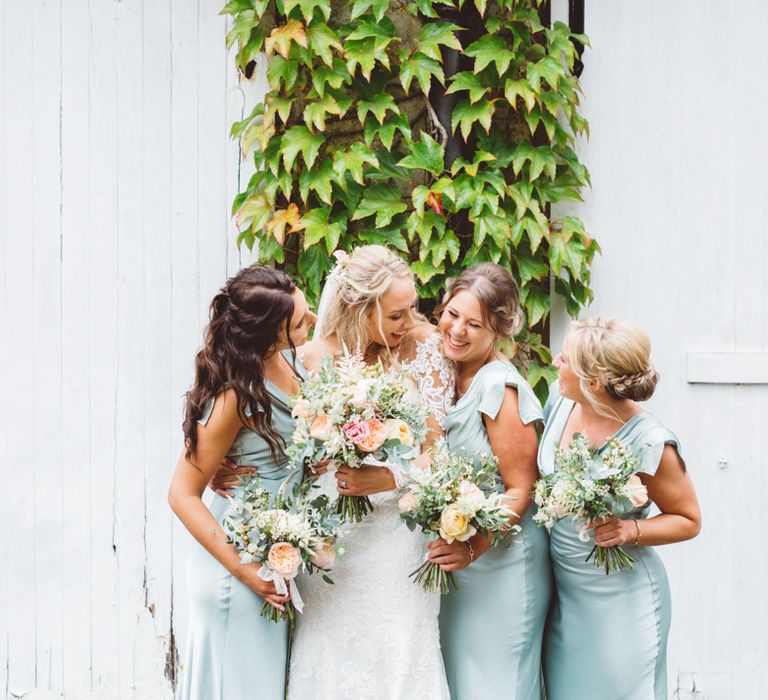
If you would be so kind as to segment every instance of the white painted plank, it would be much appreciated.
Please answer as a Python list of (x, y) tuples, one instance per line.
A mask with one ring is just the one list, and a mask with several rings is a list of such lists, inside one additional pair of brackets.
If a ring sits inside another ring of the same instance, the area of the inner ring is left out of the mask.
[(21, 344), (9, 359), (12, 369), (7, 375), (3, 393), (13, 402), (13, 409), (8, 416), (7, 453), (8, 472), (5, 487), (12, 496), (6, 500), (6, 516), (16, 534), (8, 551), (8, 626), (13, 638), (7, 649), (8, 687), (11, 693), (24, 693), (34, 688), (37, 683), (35, 586), (29, 583), (35, 580), (35, 494), (31, 487), (34, 473), (33, 444), (35, 427), (34, 416), (34, 361), (28, 343), (34, 333), (33, 310), (29, 302), (34, 270), (34, 234), (29, 224), (28, 212), (32, 209), (33, 156), (32, 107), (33, 102), (32, 45), (26, 36), (14, 28), (21, 26), (31, 26), (32, 6), (25, 3), (15, 3), (5, 6), (4, 43), (4, 124), (7, 160), (13, 174), (5, 181), (8, 227), (3, 234), (7, 238), (4, 259), (6, 288), (10, 294), (11, 305), (4, 331), (7, 338)]
[(138, 673), (162, 681), (168, 695), (170, 687), (165, 678), (166, 659), (173, 660), (173, 606), (171, 549), (172, 543), (172, 521), (166, 498), (169, 467), (175, 457), (172, 446), (176, 433), (171, 420), (174, 398), (171, 392), (171, 286), (173, 261), (171, 257), (171, 143), (170, 139), (171, 89), (171, 4), (169, 0), (144, 5), (144, 73), (154, 78), (143, 82), (143, 209), (144, 267), (145, 273), (143, 334), (145, 442), (144, 472), (146, 501), (146, 531), (144, 537), (146, 552), (145, 607), (150, 613), (150, 620), (142, 610), (141, 625), (150, 624), (155, 638), (161, 645), (160, 649), (152, 648), (153, 657), (139, 659)]
[[(10, 633), (8, 611), (9, 575), (0, 576), (0, 630), (5, 630), (5, 634), (0, 634), (0, 689), (4, 695), (8, 696), (9, 670), (8, 644)], [(9, 174), (6, 147), (7, 136), (5, 114), (4, 110), (0, 109), (0, 232), (4, 232), (10, 230), (10, 217), (7, 207), (6, 193)], [(11, 401), (0, 402), (0, 456), (0, 477), (6, 484), (9, 477), (9, 430), (11, 407)], [(8, 235), (0, 233), (0, 328), (8, 328), (9, 310), (9, 290), (6, 278), (7, 242)], [(4, 4), (0, 3), (0, 36), (3, 40), (0, 44), (0, 95), (4, 105), (7, 101), (8, 95), (6, 88), (5, 68), (8, 64), (4, 35), (6, 25)], [(7, 387), (10, 368), (10, 349), (8, 343), (0, 343), (0, 382)], [(0, 496), (0, 532), (10, 532), (7, 510), (8, 490), (4, 489)], [(6, 536), (0, 539), (0, 557), (5, 571), (9, 571), (11, 544)]]
[[(197, 78), (197, 47), (199, 35), (197, 3), (173, 4), (172, 27), (171, 158), (172, 175), (171, 182), (171, 253), (173, 262), (171, 343), (172, 350), (171, 384), (173, 397), (171, 426), (174, 433), (174, 452), (176, 457), (182, 448), (182, 397), (193, 379), (193, 355), (200, 342), (203, 319), (199, 294), (199, 238), (196, 203), (199, 167), (198, 138), (199, 96)], [(187, 620), (185, 565), (192, 542), (186, 531), (174, 518), (173, 569), (175, 626), (180, 663), (183, 667)]]
[[(713, 352), (696, 353), (690, 352), (686, 354), (687, 362), (687, 383), (712, 384), (768, 384), (768, 353), (727, 352), (723, 353)], [(751, 324), (759, 327), (760, 324)]]
[(62, 482), (62, 502), (63, 506), (61, 592), (63, 603), (63, 689), (66, 698), (89, 694), (91, 688), (91, 607), (90, 474), (91, 456), (90, 437), (91, 421), (90, 398), (90, 325), (89, 298), (91, 257), (89, 227), (90, 223), (91, 175), (87, 156), (90, 142), (89, 119), (89, 45), (90, 21), (87, 1), (68, 4), (67, 12), (62, 13), (62, 156), (59, 166), (63, 172), (62, 205), (62, 261), (61, 265), (62, 349), (61, 359), (62, 379), (62, 463), (66, 477)]
[(62, 513), (61, 486), (64, 474), (61, 461), (62, 436), (61, 419), (62, 400), (60, 359), (61, 355), (61, 270), (60, 266), (61, 188), (59, 111), (61, 91), (61, 9), (59, 5), (43, 0), (36, 0), (33, 7), (32, 65), (33, 79), (32, 121), (33, 142), (32, 159), (32, 193), (46, 193), (36, 198), (31, 213), (34, 249), (34, 438), (32, 443), (34, 451), (35, 534), (36, 658), (37, 671), (36, 688), (61, 692), (63, 679), (62, 651), (62, 581), (59, 574), (62, 564)]
[(117, 534), (117, 513), (119, 494), (116, 490), (118, 447), (116, 442), (118, 391), (118, 379), (122, 358), (118, 340), (121, 309), (119, 304), (117, 284), (120, 262), (118, 256), (120, 237), (132, 233), (120, 231), (117, 220), (119, 189), (129, 184), (118, 182), (118, 141), (121, 119), (117, 106), (118, 87), (122, 79), (116, 68), (117, 29), (115, 4), (89, 3), (90, 40), (89, 63), (89, 146), (87, 154), (91, 176), (89, 238), (91, 262), (88, 306), (90, 315), (90, 503), (92, 683), (93, 690), (116, 694), (121, 691), (121, 676), (128, 671), (120, 654), (123, 642), (120, 621), (119, 556)]

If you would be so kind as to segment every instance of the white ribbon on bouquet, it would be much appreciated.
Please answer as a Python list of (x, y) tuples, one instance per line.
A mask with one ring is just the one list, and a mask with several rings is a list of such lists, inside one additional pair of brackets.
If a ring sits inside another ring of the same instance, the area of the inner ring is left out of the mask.
[(298, 573), (298, 568), (294, 573), (284, 577), (265, 564), (262, 565), (257, 574), (263, 581), (273, 581), (278, 595), (287, 595), (290, 593), (292, 604), (299, 613), (303, 613), (304, 604), (299, 592), (298, 587), (294, 579)]

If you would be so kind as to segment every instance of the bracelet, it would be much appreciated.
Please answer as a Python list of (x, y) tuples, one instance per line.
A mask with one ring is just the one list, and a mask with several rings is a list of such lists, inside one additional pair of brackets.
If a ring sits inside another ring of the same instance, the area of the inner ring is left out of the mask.
[(635, 519), (634, 521), (636, 526), (637, 531), (637, 535), (636, 539), (633, 544), (633, 546), (638, 546), (640, 542), (642, 533), (639, 524), (639, 520)]
[(467, 540), (468, 549), (469, 549), (470, 560), (470, 564), (472, 564), (474, 559), (474, 550), (470, 542)]

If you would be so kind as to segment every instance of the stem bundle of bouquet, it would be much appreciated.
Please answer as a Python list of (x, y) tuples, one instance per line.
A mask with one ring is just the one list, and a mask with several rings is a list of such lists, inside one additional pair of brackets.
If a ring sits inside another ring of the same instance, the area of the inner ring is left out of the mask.
[[(555, 470), (536, 481), (534, 497), (538, 510), (533, 520), (550, 530), (558, 520), (570, 515), (579, 528), (579, 539), (586, 543), (589, 539), (587, 525), (592, 521), (613, 516), (620, 518), (648, 502), (647, 491), (637, 475), (637, 461), (619, 440), (613, 438), (602, 455), (590, 448), (587, 435), (583, 433), (576, 433), (568, 447), (555, 449)], [(594, 560), (596, 565), (604, 568), (607, 575), (612, 570), (628, 567), (634, 570), (634, 561), (620, 546), (602, 547), (595, 545), (584, 561)]]
[(282, 612), (265, 601), (261, 610), (261, 615), (275, 622), (287, 619), (293, 629), (295, 622), (295, 611), (302, 612), (304, 605), (295, 581), (296, 574), (305, 571), (311, 574), (320, 571), (327, 582), (333, 583), (327, 574), (335, 559), (334, 546), (342, 523), (325, 495), (312, 495), (308, 482), (294, 487), (290, 496), (286, 496), (282, 488), (276, 496), (258, 486), (258, 478), (244, 483), (243, 493), (232, 499), (222, 523), (227, 539), (237, 548), (242, 564), (260, 560), (262, 565), (257, 574), (265, 581), (273, 581), (277, 592), (282, 595), (290, 593), (291, 599), (285, 603)]
[[(509, 535), (520, 530), (519, 526), (511, 524), (510, 519), (516, 516), (506, 503), (509, 499), (501, 493), (498, 480), (498, 460), (492, 456), (464, 453), (451, 453), (443, 441), (432, 450), (430, 465), (424, 469), (411, 469), (408, 490), (399, 503), (401, 515), (412, 532), (418, 525), (431, 541), (441, 536), (446, 542), (466, 541), (478, 532), (486, 535)], [(438, 565), (428, 560), (409, 575), (427, 591), (446, 593), (457, 585), (451, 573), (443, 571)], [(497, 545), (504, 537), (496, 536), (492, 542)]]
[[(385, 371), (381, 364), (367, 366), (359, 355), (346, 354), (334, 364), (330, 358), (324, 359), (318, 372), (303, 382), (293, 408), (296, 424), (289, 453), (299, 463), (315, 463), (328, 459), (330, 468), (342, 465), (357, 467), (364, 463), (377, 464), (385, 463), (406, 467), (416, 455), (415, 445), (424, 439), (426, 432), (426, 418), (430, 410), (418, 405), (408, 394), (406, 367), (398, 366)], [(359, 521), (373, 508), (367, 496), (339, 496), (336, 507), (343, 520)]]

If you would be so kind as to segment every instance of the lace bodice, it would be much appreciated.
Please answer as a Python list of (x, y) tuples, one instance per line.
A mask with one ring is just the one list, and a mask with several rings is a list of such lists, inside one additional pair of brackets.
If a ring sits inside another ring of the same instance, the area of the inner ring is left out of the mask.
[(422, 400), (433, 410), (433, 414), (439, 426), (443, 428), (447, 413), (453, 403), (455, 392), (455, 371), (452, 364), (444, 355), (441, 348), (441, 335), (436, 332), (423, 342), (417, 342), (416, 356), (411, 364), (412, 375), (418, 392)]

